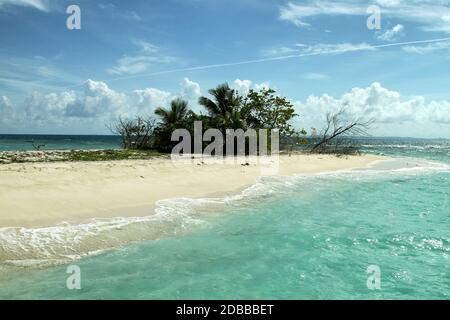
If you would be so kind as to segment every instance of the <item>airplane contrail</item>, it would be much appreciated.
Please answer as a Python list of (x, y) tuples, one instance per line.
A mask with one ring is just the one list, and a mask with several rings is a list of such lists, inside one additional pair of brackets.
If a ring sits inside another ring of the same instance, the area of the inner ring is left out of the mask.
[[(244, 65), (261, 63), (275, 61), (291, 59), (312, 56), (326, 55), (331, 54), (353, 52), (371, 50), (390, 47), (394, 47), (410, 45), (414, 45), (427, 44), (439, 42), (450, 41), (450, 38), (442, 38), (438, 39), (435, 39), (401, 42), (378, 45), (362, 44), (357, 47), (351, 48), (346, 48), (331, 50), (327, 50), (289, 55), (267, 58), (248, 60), (237, 62), (226, 63), (182, 68), (161, 71), (150, 73), (126, 76), (110, 79), (102, 82), (111, 82), (124, 80), (162, 75), (181, 72), (202, 70), (220, 68)], [(67, 88), (82, 86), (84, 84), (80, 84), (67, 87)]]

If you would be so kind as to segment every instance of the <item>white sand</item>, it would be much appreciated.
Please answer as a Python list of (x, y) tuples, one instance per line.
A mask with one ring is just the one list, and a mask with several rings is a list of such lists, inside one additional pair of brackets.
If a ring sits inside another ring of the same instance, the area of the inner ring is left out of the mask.
[[(133, 160), (125, 161), (62, 163), (33, 163), (0, 165), (0, 227), (38, 227), (58, 225), (63, 222), (82, 222), (94, 218), (150, 215), (157, 200), (181, 197), (203, 197), (213, 194), (231, 193), (255, 183), (260, 176), (261, 170), (259, 165), (242, 166), (243, 160), (236, 164), (219, 164), (175, 163), (168, 159), (155, 159), (151, 160)], [(370, 155), (340, 158), (326, 155), (295, 155), (281, 156), (279, 175), (291, 175), (297, 173), (315, 173), (368, 167), (370, 163), (386, 158)]]

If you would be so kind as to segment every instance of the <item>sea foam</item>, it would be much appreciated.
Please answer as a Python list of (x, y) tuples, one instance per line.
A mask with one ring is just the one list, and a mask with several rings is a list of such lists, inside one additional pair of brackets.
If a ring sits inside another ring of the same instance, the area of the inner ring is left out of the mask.
[(83, 224), (63, 223), (57, 226), (40, 228), (0, 228), (0, 266), (41, 267), (65, 263), (85, 257), (102, 253), (108, 250), (122, 247), (133, 241), (144, 241), (179, 235), (206, 224), (209, 217), (222, 213), (227, 207), (244, 206), (255, 204), (261, 199), (267, 199), (274, 195), (285, 194), (290, 190), (308, 185), (312, 187), (317, 179), (327, 179), (332, 184), (334, 179), (380, 179), (395, 175), (408, 175), (427, 174), (435, 172), (450, 172), (450, 165), (434, 161), (409, 158), (377, 161), (369, 167), (364, 169), (335, 171), (318, 174), (299, 174), (287, 177), (277, 176), (260, 178), (255, 184), (236, 194), (213, 198), (201, 198), (197, 199), (187, 198), (168, 199), (157, 201), (154, 213), (141, 217), (122, 217), (106, 219), (95, 219)]

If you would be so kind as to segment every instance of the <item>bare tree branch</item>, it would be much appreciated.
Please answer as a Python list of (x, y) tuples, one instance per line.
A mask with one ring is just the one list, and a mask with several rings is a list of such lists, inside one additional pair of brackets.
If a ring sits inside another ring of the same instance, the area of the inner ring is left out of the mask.
[(156, 127), (156, 121), (151, 118), (136, 117), (135, 119), (130, 119), (120, 118), (115, 122), (106, 126), (114, 134), (120, 135), (122, 139), (122, 147), (125, 149), (150, 149), (152, 146), (152, 138), (154, 130)]
[[(367, 131), (375, 121), (371, 120), (365, 120), (361, 118), (345, 122), (345, 111), (343, 108), (336, 113), (327, 113), (326, 120), (326, 125), (322, 132), (321, 137), (314, 145), (311, 150), (311, 153), (321, 153), (333, 151), (335, 153), (340, 153), (339, 149), (346, 141), (351, 140), (356, 136), (365, 136), (369, 135)], [(330, 146), (334, 147), (330, 150)]]

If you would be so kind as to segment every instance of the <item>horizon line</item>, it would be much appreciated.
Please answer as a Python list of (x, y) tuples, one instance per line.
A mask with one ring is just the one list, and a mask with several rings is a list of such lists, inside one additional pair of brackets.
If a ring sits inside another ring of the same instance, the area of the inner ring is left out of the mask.
[[(101, 136), (116, 137), (120, 137), (120, 135), (108, 134), (73, 134), (65, 133), (67, 134), (49, 133), (0, 133), (0, 136), (4, 136), (8, 135), (13, 136), (27, 136), (25, 135), (34, 136)], [(435, 140), (450, 140), (450, 138), (438, 137), (432, 137), (426, 138), (422, 137), (402, 136), (376, 136), (370, 135), (372, 136), (355, 136), (355, 138), (376, 139), (383, 138), (387, 138), (392, 139), (390, 138), (411, 139)]]

